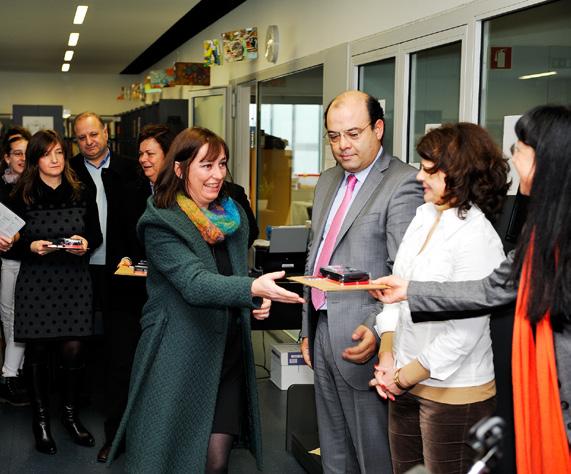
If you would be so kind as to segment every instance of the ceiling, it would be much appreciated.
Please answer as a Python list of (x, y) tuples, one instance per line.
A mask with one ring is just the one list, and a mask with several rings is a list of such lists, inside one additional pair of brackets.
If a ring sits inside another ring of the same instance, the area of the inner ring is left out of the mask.
[[(236, 6), (244, 1), (214, 2), (210, 0), (170, 0), (162, 2), (155, 0), (79, 0), (72, 2), (65, 0), (12, 0), (2, 2), (2, 25), (0, 29), (0, 71), (11, 71), (55, 73), (60, 72), (64, 54), (67, 49), (75, 49), (70, 72), (77, 73), (140, 73)], [(78, 4), (90, 6), (83, 25), (73, 25), (74, 10)], [(73, 48), (66, 46), (70, 32), (80, 32), (79, 44)]]

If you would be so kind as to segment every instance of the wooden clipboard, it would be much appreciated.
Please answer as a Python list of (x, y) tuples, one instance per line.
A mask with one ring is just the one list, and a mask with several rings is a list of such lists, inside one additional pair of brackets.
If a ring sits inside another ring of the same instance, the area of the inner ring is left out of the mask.
[(372, 284), (367, 282), (361, 283), (340, 283), (327, 278), (316, 276), (295, 276), (286, 278), (289, 280), (324, 291), (359, 291), (381, 289), (389, 288), (389, 286), (384, 284)]

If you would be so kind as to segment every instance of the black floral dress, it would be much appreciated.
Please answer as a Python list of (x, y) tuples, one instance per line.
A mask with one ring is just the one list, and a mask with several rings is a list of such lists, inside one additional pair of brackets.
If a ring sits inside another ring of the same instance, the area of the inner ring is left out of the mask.
[(95, 197), (83, 187), (78, 198), (74, 198), (72, 188), (64, 178), (57, 188), (53, 189), (40, 181), (34, 192), (34, 203), (27, 206), (19, 195), (12, 200), (11, 207), (27, 223), (21, 231), (21, 238), (14, 246), (21, 258), (21, 266), (16, 285), (15, 296), (15, 340), (23, 342), (30, 340), (47, 339), (71, 339), (93, 335), (92, 296), (92, 288), (88, 265), (89, 255), (77, 256), (63, 250), (57, 250), (43, 256), (30, 252), (30, 243), (37, 240), (52, 240), (77, 234), (87, 239), (90, 251), (101, 245), (102, 239)]

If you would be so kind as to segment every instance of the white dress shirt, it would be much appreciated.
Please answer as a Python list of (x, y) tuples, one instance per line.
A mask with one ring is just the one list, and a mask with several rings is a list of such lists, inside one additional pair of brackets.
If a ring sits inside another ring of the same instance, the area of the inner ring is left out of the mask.
[[(443, 211), (440, 220), (425, 248), (420, 252), (429, 232), (437, 218), (439, 211), (431, 202), (419, 207), (416, 215), (407, 230), (397, 253), (392, 273), (407, 280), (426, 281), (455, 281), (478, 280), (490, 274), (505, 258), (502, 243), (497, 233), (480, 209), (473, 205), (462, 220), (454, 208)], [(488, 315), (476, 318), (438, 322), (413, 323), (408, 302), (385, 305), (377, 318), (377, 325), (380, 333), (396, 330), (393, 348), (397, 367), (402, 367), (416, 359), (430, 372), (430, 377), (421, 384), (437, 387), (468, 387), (481, 385), (494, 379), (493, 357)]]
[(84, 158), (84, 162), (87, 170), (92, 178), (96, 188), (96, 201), (103, 240), (101, 245), (93, 252), (90, 258), (90, 265), (105, 265), (106, 261), (106, 243), (107, 221), (107, 199), (102, 177), (102, 170), (109, 167), (110, 163), (110, 150), (98, 166), (94, 166), (91, 161)]

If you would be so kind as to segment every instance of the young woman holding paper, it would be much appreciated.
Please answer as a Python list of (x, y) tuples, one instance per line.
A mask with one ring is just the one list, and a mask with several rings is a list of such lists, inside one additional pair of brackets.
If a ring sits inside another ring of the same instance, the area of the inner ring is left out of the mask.
[[(14, 406), (24, 406), (29, 404), (29, 400), (22, 377), (19, 376), (23, 365), (25, 348), (25, 343), (14, 342), (14, 301), (15, 285), (20, 266), (20, 262), (15, 256), (11, 248), (15, 237), (5, 237), (0, 235), (0, 255), (2, 261), (0, 283), (0, 311), (6, 347), (4, 353), (2, 371), (0, 379), (0, 399)], [(0, 165), (0, 202), (6, 204), (11, 191), (25, 169), (25, 155), (28, 142), (31, 137), (30, 133), (23, 127), (13, 127), (6, 131), (3, 142), (3, 159)]]

